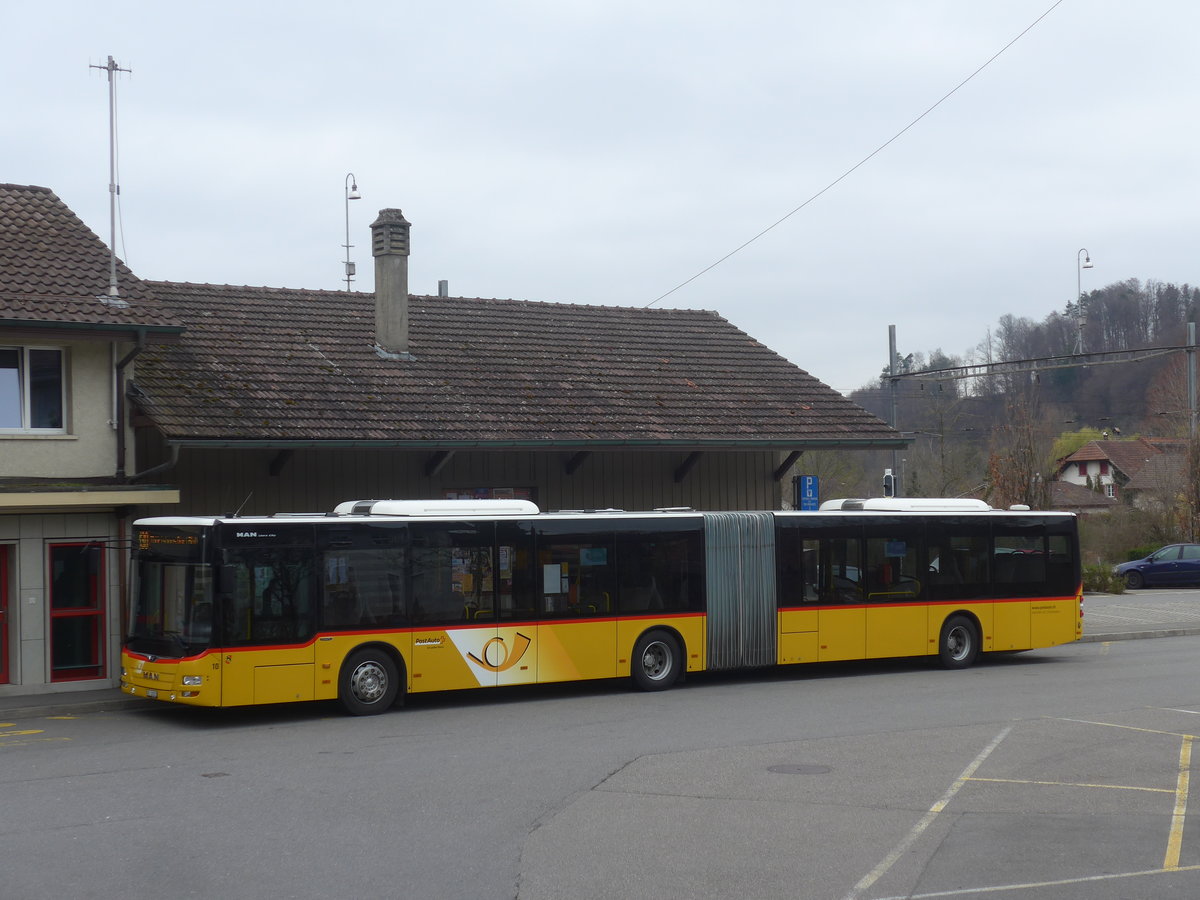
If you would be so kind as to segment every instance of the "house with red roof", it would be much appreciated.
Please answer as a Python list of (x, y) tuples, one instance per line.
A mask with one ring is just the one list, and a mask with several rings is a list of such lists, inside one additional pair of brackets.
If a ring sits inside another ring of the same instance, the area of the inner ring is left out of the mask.
[(1061, 461), (1057, 478), (1059, 482), (1090, 488), (1108, 498), (1140, 505), (1149, 503), (1164, 491), (1170, 492), (1176, 489), (1183, 472), (1187, 442), (1179, 439), (1140, 437), (1135, 439), (1092, 441)]

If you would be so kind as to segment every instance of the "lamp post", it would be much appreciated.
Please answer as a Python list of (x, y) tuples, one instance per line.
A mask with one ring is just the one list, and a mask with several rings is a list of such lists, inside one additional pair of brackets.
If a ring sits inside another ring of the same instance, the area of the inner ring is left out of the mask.
[(1081, 273), (1083, 269), (1089, 269), (1094, 267), (1090, 259), (1090, 255), (1086, 248), (1081, 248), (1077, 254), (1077, 296), (1076, 294), (1078, 328), (1076, 353), (1080, 355), (1084, 354), (1084, 330), (1086, 323), (1086, 307), (1081, 288)]
[(346, 235), (344, 247), (346, 252), (344, 277), (346, 282), (346, 288), (349, 292), (355, 273), (355, 265), (350, 259), (350, 250), (353, 245), (350, 242), (349, 211), (349, 201), (361, 199), (361, 195), (358, 190), (354, 173), (348, 173), (345, 178), (345, 221)]

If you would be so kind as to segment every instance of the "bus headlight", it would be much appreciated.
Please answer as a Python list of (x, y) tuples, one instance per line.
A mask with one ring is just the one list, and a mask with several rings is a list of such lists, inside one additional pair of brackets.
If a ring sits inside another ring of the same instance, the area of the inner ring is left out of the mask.
[(184, 675), (182, 678), (182, 684), (185, 686), (198, 686), (202, 684), (202, 676), (196, 675)]

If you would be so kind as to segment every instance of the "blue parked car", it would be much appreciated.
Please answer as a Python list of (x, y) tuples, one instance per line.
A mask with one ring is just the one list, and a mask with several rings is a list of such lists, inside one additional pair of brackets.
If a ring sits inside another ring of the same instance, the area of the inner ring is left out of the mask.
[(1120, 564), (1114, 567), (1113, 573), (1123, 577), (1128, 588), (1135, 589), (1145, 586), (1191, 584), (1200, 583), (1200, 544), (1187, 543), (1167, 545), (1145, 558)]

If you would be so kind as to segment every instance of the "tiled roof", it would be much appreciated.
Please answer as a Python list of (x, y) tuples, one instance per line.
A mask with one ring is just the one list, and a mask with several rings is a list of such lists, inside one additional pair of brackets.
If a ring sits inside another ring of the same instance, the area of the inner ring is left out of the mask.
[(712, 312), (694, 310), (625, 308), (507, 300), (415, 296), (410, 299), (410, 360), (386, 360), (374, 353), (374, 295), (365, 293), (147, 282), (148, 286), (188, 328), (180, 344), (149, 349), (138, 361), (136, 378), (142, 407), (168, 439), (184, 441), (394, 441), (399, 443), (605, 445), (661, 443), (719, 446), (896, 445), (902, 439), (892, 428)]
[(1128, 477), (1133, 477), (1149, 460), (1164, 452), (1160, 448), (1162, 441), (1158, 439), (1160, 446), (1144, 437), (1132, 440), (1120, 441), (1092, 441), (1063, 460), (1063, 465), (1073, 462), (1103, 460), (1109, 461), (1122, 473)]
[(1051, 504), (1054, 509), (1065, 510), (1093, 510), (1104, 509), (1119, 506), (1121, 502), (1102, 493), (1074, 483), (1058, 481), (1050, 483), (1051, 495)]
[(1149, 459), (1141, 469), (1123, 488), (1127, 491), (1145, 491), (1170, 496), (1183, 491), (1186, 486), (1186, 474), (1187, 461), (1186, 454), (1182, 452), (1165, 452)]
[(180, 326), (162, 309), (144, 283), (122, 264), (118, 263), (118, 289), (125, 306), (101, 302), (100, 297), (108, 295), (110, 260), (109, 248), (51, 191), (44, 187), (0, 184), (0, 328), (7, 323), (53, 323), (57, 326), (106, 327), (124, 329), (143, 327), (153, 332), (177, 332)]

